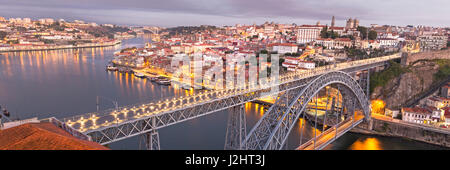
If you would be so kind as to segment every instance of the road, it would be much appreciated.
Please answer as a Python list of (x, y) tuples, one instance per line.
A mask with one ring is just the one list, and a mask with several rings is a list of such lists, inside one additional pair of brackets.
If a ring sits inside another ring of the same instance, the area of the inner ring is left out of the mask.
[(353, 127), (359, 124), (363, 120), (364, 116), (362, 115), (357, 115), (353, 122), (353, 118), (348, 119), (340, 123), (337, 127), (337, 132), (336, 130), (336, 126), (333, 127), (323, 132), (318, 136), (314, 139), (314, 138), (311, 139), (307, 142), (298, 147), (297, 150), (313, 150), (320, 149), (324, 147), (336, 139), (349, 130)]

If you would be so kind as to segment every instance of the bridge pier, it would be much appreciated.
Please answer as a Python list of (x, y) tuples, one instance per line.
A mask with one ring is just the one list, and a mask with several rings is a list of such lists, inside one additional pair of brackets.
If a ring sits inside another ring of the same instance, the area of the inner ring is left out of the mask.
[(243, 104), (231, 108), (230, 111), (228, 119), (224, 150), (239, 150), (246, 149), (243, 147), (243, 143), (245, 139), (246, 135), (246, 123), (245, 108), (244, 104)]
[(148, 150), (160, 150), (160, 146), (159, 135), (158, 131), (154, 130), (153, 131), (143, 134), (144, 135), (144, 139), (147, 151)]
[[(157, 130), (154, 129), (151, 131), (143, 134), (143, 136), (145, 144), (147, 150), (160, 150), (160, 146), (159, 133)], [(156, 119), (152, 119), (152, 124), (154, 128), (156, 124)]]

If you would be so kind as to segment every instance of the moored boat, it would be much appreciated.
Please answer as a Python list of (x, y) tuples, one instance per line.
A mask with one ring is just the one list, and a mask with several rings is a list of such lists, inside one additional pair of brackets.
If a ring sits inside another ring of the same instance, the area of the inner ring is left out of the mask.
[(158, 84), (163, 85), (170, 85), (171, 83), (170, 79), (166, 77), (159, 76), (157, 80), (156, 81)]
[(135, 72), (134, 75), (137, 77), (141, 78), (145, 78), (145, 74), (139, 72)]
[(111, 65), (108, 65), (106, 69), (109, 71), (117, 71), (118, 69), (118, 68)]

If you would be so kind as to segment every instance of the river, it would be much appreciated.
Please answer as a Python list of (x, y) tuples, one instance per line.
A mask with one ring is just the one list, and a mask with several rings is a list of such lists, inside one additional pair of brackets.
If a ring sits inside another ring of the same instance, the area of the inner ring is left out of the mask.
[[(45, 118), (53, 116), (60, 119), (83, 113), (96, 111), (96, 96), (102, 96), (98, 106), (102, 110), (114, 107), (110, 100), (116, 100), (121, 106), (155, 100), (164, 97), (186, 95), (194, 92), (166, 86), (161, 86), (146, 80), (137, 78), (132, 75), (105, 71), (105, 66), (112, 57), (114, 52), (126, 47), (143, 47), (145, 42), (150, 42), (149, 36), (125, 40), (119, 45), (110, 47), (40, 51), (1, 53), (0, 58), (0, 105), (7, 108), (11, 113), (13, 118), (23, 119), (32, 117)], [(223, 149), (228, 115), (226, 110), (164, 128), (159, 130), (161, 149)], [(393, 138), (347, 133), (336, 141), (325, 148), (334, 150), (341, 149), (442, 149), (441, 147), (399, 138)], [(248, 132), (264, 113), (263, 106), (248, 102), (245, 106), (247, 118)], [(108, 145), (113, 149), (144, 149), (139, 137), (133, 137)], [(293, 129), (288, 140), (288, 148), (292, 149), (298, 146), (300, 135), (300, 127), (297, 122), (298, 128)], [(303, 135), (314, 136), (314, 128), (308, 125)]]

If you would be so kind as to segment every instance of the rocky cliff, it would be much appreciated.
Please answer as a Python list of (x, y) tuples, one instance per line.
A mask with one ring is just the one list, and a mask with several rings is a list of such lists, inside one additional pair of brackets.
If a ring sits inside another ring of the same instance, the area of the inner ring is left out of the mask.
[(386, 104), (386, 108), (398, 109), (407, 101), (415, 96), (420, 94), (432, 86), (434, 80), (434, 76), (439, 70), (440, 65), (433, 61), (419, 61), (405, 67), (407, 71), (394, 78), (387, 82), (385, 86), (376, 87), (373, 91), (371, 95), (371, 99), (380, 99), (384, 100)]

